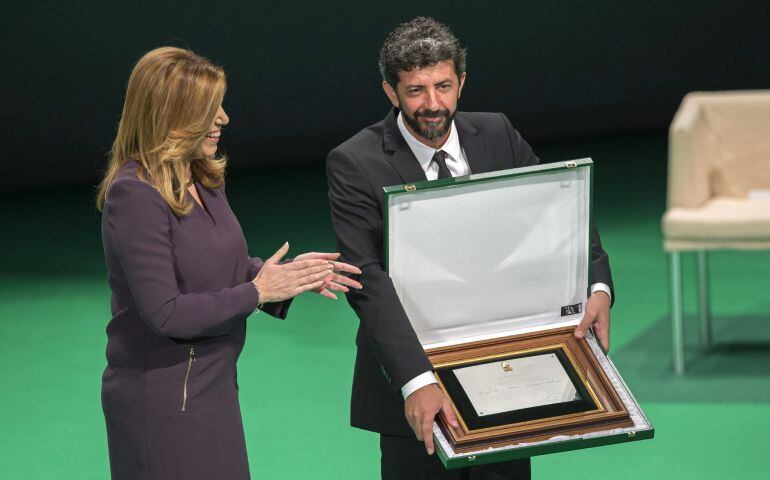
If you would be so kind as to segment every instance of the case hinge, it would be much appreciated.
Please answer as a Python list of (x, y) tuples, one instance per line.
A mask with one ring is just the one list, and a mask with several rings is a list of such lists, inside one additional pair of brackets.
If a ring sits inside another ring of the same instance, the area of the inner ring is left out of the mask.
[(577, 162), (575, 161), (566, 161), (565, 164), (567, 168), (573, 168), (577, 167)]
[(408, 184), (410, 185), (405, 185), (404, 188), (407, 192), (412, 192), (416, 190), (416, 186), (412, 184)]

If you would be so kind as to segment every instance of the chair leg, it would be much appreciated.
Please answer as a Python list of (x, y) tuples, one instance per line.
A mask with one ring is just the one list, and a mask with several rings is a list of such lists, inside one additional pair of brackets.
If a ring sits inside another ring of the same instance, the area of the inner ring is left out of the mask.
[(709, 279), (708, 264), (708, 258), (706, 250), (697, 251), (698, 288), (699, 300), (699, 313), (700, 325), (701, 343), (703, 347), (710, 347), (712, 340), (712, 331), (710, 305)]
[(682, 264), (680, 252), (672, 252), (669, 254), (670, 262), (670, 302), (672, 325), (673, 355), (674, 369), (675, 373), (680, 375), (684, 373), (684, 335), (682, 293)]

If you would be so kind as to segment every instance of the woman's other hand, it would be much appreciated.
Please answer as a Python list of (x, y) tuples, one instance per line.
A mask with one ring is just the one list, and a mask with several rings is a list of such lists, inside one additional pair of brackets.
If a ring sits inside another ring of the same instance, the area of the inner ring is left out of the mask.
[(316, 291), (320, 288), (324, 288), (325, 279), (334, 275), (334, 266), (332, 261), (325, 258), (317, 257), (301, 259), (296, 257), (292, 262), (281, 264), (279, 263), (289, 250), (289, 245), (287, 241), (273, 256), (266, 260), (264, 264), (253, 281), (259, 293), (259, 303), (276, 302), (292, 298), (306, 291)]
[(363, 287), (358, 281), (340, 274), (343, 272), (361, 275), (361, 270), (355, 266), (342, 262), (335, 261), (340, 257), (340, 253), (330, 253), (308, 252), (295, 257), (294, 262), (300, 261), (317, 260), (319, 259), (328, 261), (333, 266), (333, 270), (332, 274), (323, 279), (323, 284), (317, 288), (311, 290), (317, 293), (328, 298), (337, 300), (337, 297), (332, 291), (348, 292), (350, 288), (360, 289)]

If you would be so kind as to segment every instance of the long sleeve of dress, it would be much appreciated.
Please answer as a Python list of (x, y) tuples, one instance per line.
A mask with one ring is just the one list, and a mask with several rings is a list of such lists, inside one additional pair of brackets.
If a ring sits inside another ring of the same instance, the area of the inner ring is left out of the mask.
[(152, 186), (136, 178), (118, 179), (111, 185), (103, 211), (106, 223), (106, 240), (112, 245), (140, 316), (152, 331), (161, 336), (183, 339), (222, 335), (231, 331), (237, 323), (254, 310), (259, 302), (258, 292), (250, 281), (216, 291), (197, 293), (182, 293), (177, 282), (170, 229), (172, 212), (160, 195)]

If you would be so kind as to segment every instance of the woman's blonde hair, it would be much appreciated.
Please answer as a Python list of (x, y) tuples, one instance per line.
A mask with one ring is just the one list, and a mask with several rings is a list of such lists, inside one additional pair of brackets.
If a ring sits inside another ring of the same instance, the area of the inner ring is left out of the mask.
[[(109, 158), (107, 170), (98, 190), (97, 207), (102, 210), (108, 190), (123, 165), (132, 158), (141, 165), (137, 173), (142, 179), (155, 187), (177, 216), (184, 216), (192, 210), (192, 202), (187, 195), (188, 181), (197, 180), (206, 188), (218, 188), (223, 182), (226, 158), (205, 158), (199, 148), (222, 103), (226, 88), (226, 79), (223, 69), (191, 51), (173, 47), (161, 47), (146, 53), (136, 64), (129, 79), (124, 105), (117, 133)], [(188, 178), (188, 170), (193, 178)]]

